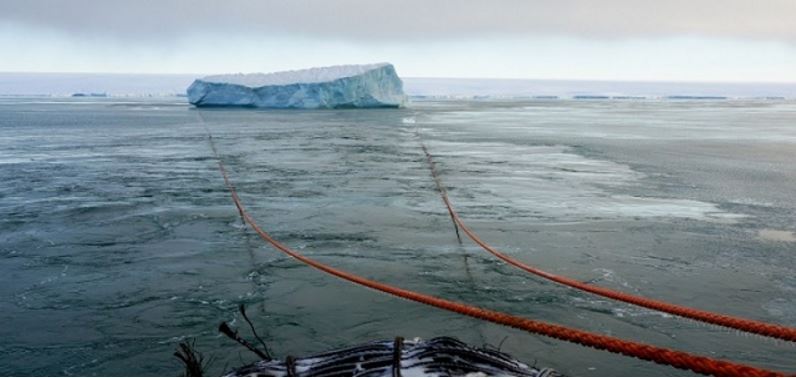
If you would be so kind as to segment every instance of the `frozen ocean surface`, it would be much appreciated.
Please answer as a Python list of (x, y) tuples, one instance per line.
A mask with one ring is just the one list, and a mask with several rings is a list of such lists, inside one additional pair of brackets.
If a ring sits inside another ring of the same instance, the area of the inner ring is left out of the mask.
[(0, 254), (0, 375), (176, 375), (181, 367), (171, 354), (179, 341), (195, 337), (199, 349), (216, 360), (212, 374), (256, 358), (215, 332), (221, 320), (241, 326), (236, 305), (245, 303), (259, 331), (277, 355), (302, 355), (380, 338), (450, 335), (472, 344), (502, 344), (502, 350), (526, 362), (553, 367), (568, 375), (690, 375), (685, 372), (528, 334), (395, 299), (339, 281), (288, 259), (265, 245), (241, 223), (212, 157), (205, 130), (209, 128), (245, 204), (261, 225), (286, 244), (320, 260), (361, 275), (419, 291), (537, 319), (785, 371), (793, 372), (795, 345), (747, 336), (584, 294), (527, 275), (500, 262), (468, 242), (458, 244), (449, 219), (430, 178), (417, 136), (428, 145), (460, 215), (480, 236), (502, 250), (546, 270), (638, 294), (750, 318), (796, 326), (796, 204), (796, 103), (792, 101), (417, 101), (405, 109), (303, 111), (197, 110), (178, 98), (5, 98), (0, 99)]

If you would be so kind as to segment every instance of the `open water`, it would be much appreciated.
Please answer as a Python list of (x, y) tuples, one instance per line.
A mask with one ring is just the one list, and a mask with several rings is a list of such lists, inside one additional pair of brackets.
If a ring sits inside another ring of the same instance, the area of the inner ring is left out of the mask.
[(405, 288), (536, 319), (784, 371), (796, 372), (796, 344), (769, 340), (692, 322), (589, 295), (530, 276), (501, 262), (466, 240), (460, 245), (427, 168), (419, 139), (428, 145), (459, 214), (483, 239), (512, 255), (551, 272), (671, 302), (796, 327), (796, 103), (789, 101), (482, 101), (414, 102), (408, 109), (318, 111), (196, 110), (179, 98), (119, 99), (6, 98), (0, 99), (0, 325), (0, 375), (174, 375), (182, 372), (172, 353), (179, 342), (194, 338), (198, 349), (213, 360), (211, 375), (253, 361), (256, 357), (215, 331), (225, 320), (249, 334), (236, 309), (242, 302), (275, 355), (303, 355), (381, 338), (451, 335), (474, 345), (490, 344), (524, 361), (572, 375), (689, 375), (682, 371), (529, 334), (386, 296), (333, 278), (279, 254), (241, 223), (220, 175), (207, 139), (209, 130), (246, 206), (263, 227), (284, 243), (330, 265)]

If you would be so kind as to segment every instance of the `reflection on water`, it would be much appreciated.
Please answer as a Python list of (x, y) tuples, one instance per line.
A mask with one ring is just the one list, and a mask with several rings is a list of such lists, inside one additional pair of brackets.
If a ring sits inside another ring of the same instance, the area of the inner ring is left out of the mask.
[(215, 373), (254, 359), (214, 331), (221, 320), (237, 323), (236, 305), (246, 303), (259, 331), (277, 355), (310, 353), (378, 338), (451, 335), (469, 343), (498, 345), (518, 358), (574, 375), (655, 375), (687, 373), (527, 334), (395, 299), (336, 280), (286, 258), (266, 246), (241, 223), (213, 160), (204, 127), (210, 130), (246, 206), (261, 225), (286, 244), (331, 265), (406, 288), (537, 319), (792, 372), (794, 345), (758, 339), (598, 298), (545, 282), (508, 267), (467, 242), (459, 245), (430, 177), (417, 135), (429, 146), (456, 208), (475, 231), (500, 249), (547, 270), (638, 294), (767, 321), (796, 325), (796, 243), (784, 237), (796, 224), (792, 195), (796, 182), (796, 128), (796, 104), (785, 102), (422, 102), (401, 110), (291, 111), (195, 110), (176, 100), (41, 101), (8, 98), (0, 100), (0, 316), (0, 374), (79, 375), (177, 374), (180, 368), (171, 354), (178, 341), (196, 337), (199, 349), (216, 358)]

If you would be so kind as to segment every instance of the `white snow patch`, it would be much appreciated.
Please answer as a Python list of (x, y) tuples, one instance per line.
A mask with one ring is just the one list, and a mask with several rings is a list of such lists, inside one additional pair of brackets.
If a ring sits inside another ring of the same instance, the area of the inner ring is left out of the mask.
[(353, 65), (343, 65), (284, 71), (270, 73), (228, 74), (207, 76), (201, 79), (206, 82), (235, 84), (250, 87), (258, 87), (274, 85), (284, 85), (302, 83), (319, 83), (333, 81), (339, 79), (363, 74), (363, 73), (389, 65), (389, 63), (374, 63), (376, 64)]
[(758, 238), (766, 241), (781, 242), (796, 242), (796, 233), (790, 231), (784, 230), (766, 229), (762, 229), (758, 231)]

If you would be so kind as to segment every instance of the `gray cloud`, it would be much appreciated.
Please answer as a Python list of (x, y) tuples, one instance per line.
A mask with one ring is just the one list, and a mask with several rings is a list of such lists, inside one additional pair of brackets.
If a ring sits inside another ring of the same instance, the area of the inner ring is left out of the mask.
[(80, 36), (103, 36), (139, 40), (171, 40), (203, 33), (261, 36), (285, 35), (332, 38), (356, 42), (379, 40), (402, 41), (500, 35), (564, 35), (588, 38), (635, 38), (689, 36), (763, 39), (796, 43), (796, 1), (790, 0), (522, 0), (487, 1), (459, 0), (405, 0), (401, 1), (347, 0), (326, 1), (316, 0), (269, 1), (229, 0), (154, 0), (140, 1), (118, 0), (3, 0), (0, 4), (0, 22), (50, 29)]

